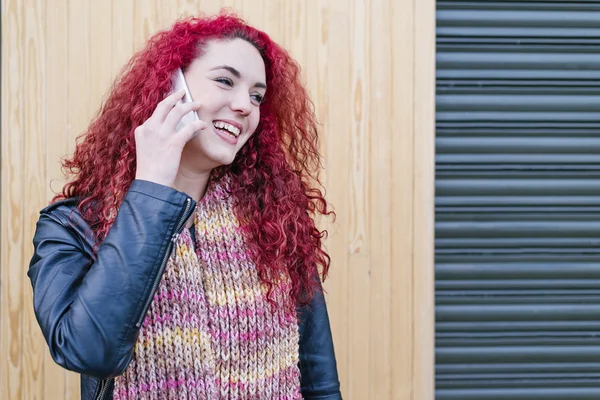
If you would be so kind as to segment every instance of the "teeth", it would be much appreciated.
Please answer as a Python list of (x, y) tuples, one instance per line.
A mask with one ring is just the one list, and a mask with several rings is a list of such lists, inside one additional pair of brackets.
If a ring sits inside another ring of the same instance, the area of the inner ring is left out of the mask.
[(220, 129), (224, 129), (226, 130), (235, 137), (239, 136), (240, 132), (240, 130), (236, 127), (230, 124), (226, 123), (222, 121), (217, 121), (213, 123), (215, 127)]

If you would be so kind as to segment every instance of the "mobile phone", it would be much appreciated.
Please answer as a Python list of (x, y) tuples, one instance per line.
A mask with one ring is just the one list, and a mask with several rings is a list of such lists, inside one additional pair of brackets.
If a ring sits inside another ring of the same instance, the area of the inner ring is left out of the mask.
[[(178, 68), (173, 75), (172, 88), (171, 93), (179, 91), (183, 89), (185, 93), (182, 99), (177, 102), (177, 104), (191, 102), (193, 101), (183, 73), (181, 69), (182, 68)], [(180, 130), (186, 125), (191, 122), (199, 120), (199, 118), (195, 110), (184, 115), (176, 127), (176, 131)]]

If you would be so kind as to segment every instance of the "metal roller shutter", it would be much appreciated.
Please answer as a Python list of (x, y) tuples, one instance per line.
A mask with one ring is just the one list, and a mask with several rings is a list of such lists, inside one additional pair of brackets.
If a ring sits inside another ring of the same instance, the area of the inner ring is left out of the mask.
[(437, 1), (436, 232), (436, 400), (600, 399), (600, 1)]

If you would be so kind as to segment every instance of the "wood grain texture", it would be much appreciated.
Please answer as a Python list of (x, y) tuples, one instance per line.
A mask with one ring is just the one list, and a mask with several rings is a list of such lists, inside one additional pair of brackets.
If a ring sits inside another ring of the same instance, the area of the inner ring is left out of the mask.
[[(47, 8), (45, 14), (46, 22), (45, 26), (46, 48), (46, 74), (44, 98), (45, 116), (44, 134), (52, 139), (46, 140), (45, 159), (46, 175), (41, 183), (45, 192), (44, 201), (53, 197), (54, 193), (60, 190), (64, 182), (60, 172), (60, 158), (66, 154), (69, 148), (68, 123), (68, 108), (64, 106), (68, 93), (68, 80), (67, 61), (65, 56), (67, 43), (67, 0), (56, 0), (53, 7)], [(67, 379), (65, 372), (54, 363), (44, 341), (40, 339), (39, 327), (36, 338), (43, 346), (43, 369), (44, 399), (59, 399), (68, 398)], [(25, 306), (31, 310), (32, 306)]]
[[(23, 140), (24, 148), (21, 175), (24, 185), (22, 205), (24, 216), (24, 224), (21, 228), (23, 237), (22, 260), (26, 260), (27, 239), (33, 236), (35, 223), (39, 215), (36, 209), (39, 204), (45, 201), (45, 149), (46, 145), (45, 122), (45, 80), (46, 82), (44, 27), (45, 23), (44, 4), (43, 0), (28, 0), (23, 10), (24, 20), (24, 54), (23, 95), (24, 131)], [(32, 307), (33, 301), (32, 291), (21, 289), (22, 305), (22, 366), (19, 385), (24, 399), (42, 399), (44, 391), (43, 370), (43, 361), (46, 350), (45, 342), (39, 340), (39, 330)], [(24, 289), (28, 280), (23, 278), (22, 283)], [(15, 274), (24, 269), (14, 270)]]
[(23, 167), (25, 106), (24, 89), (26, 62), (28, 55), (24, 47), (25, 41), (25, 16), (24, 12), (27, 2), (2, 4), (2, 132), (1, 136), (2, 166), (2, 205), (2, 229), (0, 291), (0, 376), (2, 380), (0, 387), (0, 398), (17, 399), (24, 397), (19, 378), (25, 369), (23, 365), (23, 347), (22, 338), (23, 312), (22, 295), (24, 288), (24, 275), (22, 265), (24, 265), (23, 248), (24, 209), (23, 205), (24, 195)]
[(8, 400), (33, 399), (79, 399), (79, 377), (63, 370), (53, 362), (33, 314), (31, 286), (26, 272), (32, 250), (31, 241), (38, 213), (65, 183), (58, 161), (73, 150), (76, 137), (84, 131), (100, 105), (113, 79), (131, 56), (156, 31), (169, 27), (177, 17), (201, 13), (214, 14), (224, 7), (236, 11), (250, 23), (267, 32), (299, 62), (322, 128), (321, 147), (324, 158), (323, 178), (328, 198), (337, 213), (337, 221), (319, 220), (319, 225), (330, 233), (325, 243), (332, 258), (331, 274), (325, 284), (344, 399), (374, 399), (428, 400), (434, 397), (433, 237), (435, 37), (435, 0), (198, 0), (2, 0), (1, 235), (0, 302), (0, 398)]
[[(390, 139), (394, 154), (391, 160), (391, 171), (393, 178), (391, 196), (394, 205), (391, 209), (390, 218), (393, 222), (391, 226), (391, 251), (392, 267), (390, 272), (391, 290), (390, 304), (392, 341), (390, 350), (392, 385), (390, 398), (399, 400), (410, 399), (418, 399), (414, 385), (414, 368), (413, 355), (423, 350), (414, 348), (415, 341), (413, 327), (418, 322), (413, 313), (413, 295), (416, 291), (430, 289), (414, 287), (413, 282), (414, 269), (418, 267), (414, 261), (415, 251), (428, 251), (422, 248), (415, 248), (416, 243), (413, 237), (413, 229), (415, 225), (422, 222), (415, 218), (414, 210), (419, 199), (414, 199), (414, 185), (415, 163), (420, 162), (421, 158), (414, 154), (415, 128), (415, 50), (414, 35), (415, 25), (418, 21), (414, 20), (414, 2), (403, 2), (392, 8), (391, 49), (391, 61), (394, 70), (392, 80), (392, 129), (395, 133)], [(404, 383), (411, 382), (410, 386)]]
[(429, 44), (435, 42), (435, 3), (428, 1), (415, 1), (414, 21), (418, 21), (419, 28), (414, 31), (415, 54), (414, 59), (415, 82), (414, 99), (414, 137), (413, 154), (418, 157), (418, 162), (414, 162), (413, 183), (413, 215), (416, 222), (413, 226), (413, 281), (412, 302), (413, 312), (412, 325), (414, 341), (412, 362), (414, 374), (413, 378), (415, 398), (434, 398), (434, 383), (431, 378), (434, 374), (434, 287), (434, 200), (435, 160), (435, 76), (435, 48)]

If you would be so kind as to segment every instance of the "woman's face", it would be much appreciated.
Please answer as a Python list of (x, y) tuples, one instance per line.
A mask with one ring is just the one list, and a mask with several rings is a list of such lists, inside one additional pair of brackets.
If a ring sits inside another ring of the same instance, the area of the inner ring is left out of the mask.
[(205, 46), (203, 54), (192, 62), (184, 74), (193, 100), (202, 106), (198, 111), (199, 118), (208, 124), (208, 128), (202, 131), (187, 144), (182, 155), (182, 162), (186, 162), (193, 169), (210, 169), (233, 162), (236, 154), (256, 130), (260, 117), (260, 104), (266, 92), (266, 80), (265, 65), (259, 52), (254, 46), (245, 40), (236, 38), (232, 40), (212, 40)]

